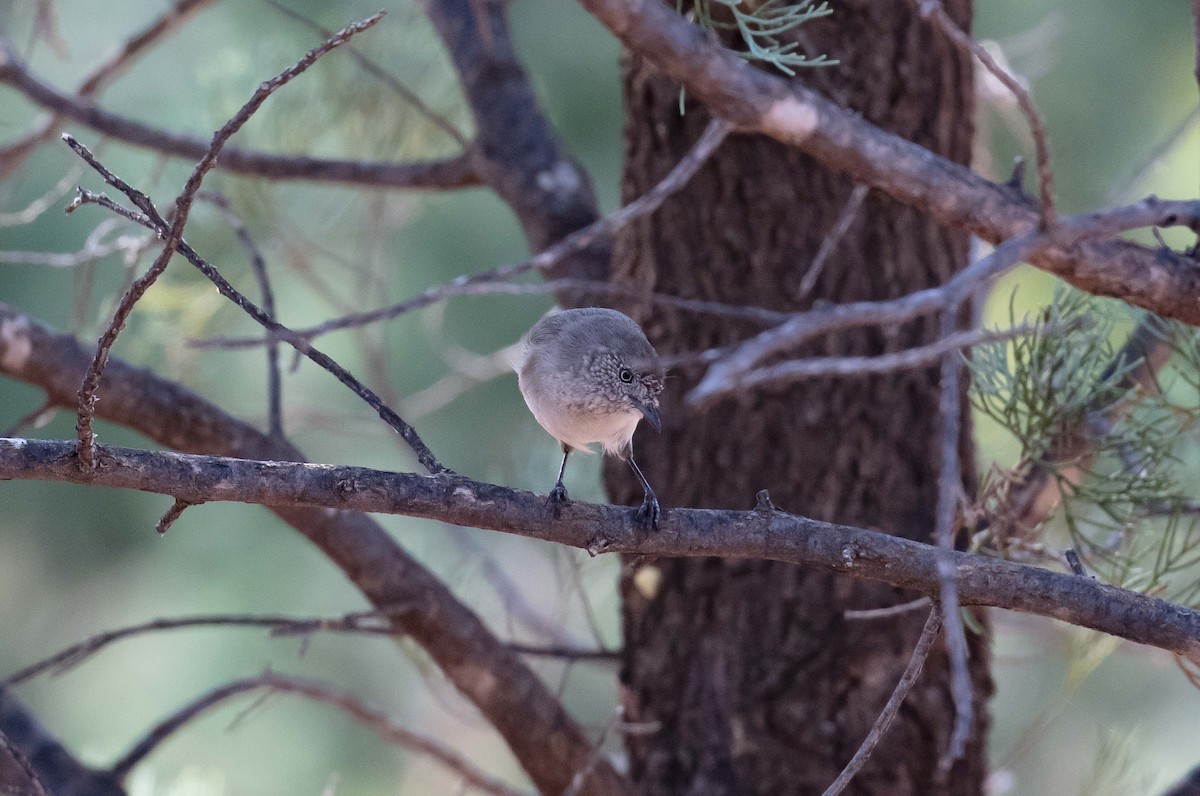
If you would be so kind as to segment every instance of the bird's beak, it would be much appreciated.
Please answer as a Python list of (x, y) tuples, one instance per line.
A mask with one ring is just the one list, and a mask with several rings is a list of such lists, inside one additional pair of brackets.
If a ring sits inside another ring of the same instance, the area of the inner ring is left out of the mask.
[(661, 417), (657, 406), (646, 403), (639, 403), (638, 408), (647, 421), (653, 426), (655, 430), (661, 433), (662, 427)]

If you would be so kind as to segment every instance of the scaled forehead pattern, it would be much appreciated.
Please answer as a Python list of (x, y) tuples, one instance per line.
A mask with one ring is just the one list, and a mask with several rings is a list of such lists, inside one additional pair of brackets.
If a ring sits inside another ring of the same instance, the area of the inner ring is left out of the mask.
[(578, 361), (598, 351), (610, 351), (634, 364), (641, 365), (643, 369), (657, 370), (657, 355), (642, 330), (632, 319), (616, 310), (604, 308), (581, 308), (565, 310), (546, 316), (535, 325), (527, 339), (527, 345), (532, 348), (540, 348), (554, 342), (553, 351), (564, 358)]

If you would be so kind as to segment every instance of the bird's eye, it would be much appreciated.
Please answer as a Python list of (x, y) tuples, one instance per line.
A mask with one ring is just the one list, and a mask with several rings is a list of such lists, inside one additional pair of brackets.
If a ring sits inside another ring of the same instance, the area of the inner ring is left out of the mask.
[(633, 378), (633, 374), (631, 370), (627, 368), (622, 368), (619, 372), (619, 377), (622, 382), (628, 383), (632, 382)]

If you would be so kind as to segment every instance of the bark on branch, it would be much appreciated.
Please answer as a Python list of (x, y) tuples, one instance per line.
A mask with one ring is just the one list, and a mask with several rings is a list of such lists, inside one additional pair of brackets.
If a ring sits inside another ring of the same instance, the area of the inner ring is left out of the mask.
[[(855, 180), (881, 190), (945, 224), (967, 230), (994, 244), (1038, 229), (1039, 213), (1032, 201), (1017, 189), (992, 183), (965, 167), (940, 157), (918, 145), (883, 130), (802, 85), (755, 68), (715, 42), (660, 0), (580, 0), (581, 4), (628, 47), (680, 82), (689, 96), (703, 101), (713, 112), (743, 132), (761, 133), (796, 147), (832, 170), (850, 174)], [(1167, 251), (1156, 251), (1121, 240), (1112, 239), (1049, 247), (1032, 255), (1031, 263), (1092, 294), (1115, 297), (1163, 316), (1200, 326), (1200, 270), (1188, 257)]]
[[(453, 685), (475, 705), (505, 740), (540, 792), (557, 793), (567, 788), (577, 772), (592, 760), (592, 744), (539, 677), (436, 577), (401, 549), (383, 528), (365, 515), (279, 504), (271, 509), (319, 548), (392, 623), (394, 628), (422, 646)], [(113, 357), (104, 373), (97, 416), (133, 429), (172, 449), (259, 459), (302, 461), (301, 451), (252, 427), (178, 385)], [(90, 350), (69, 336), (54, 333), (0, 302), (0, 374), (43, 388), (51, 405), (74, 407), (79, 383), (90, 361)], [(625, 792), (626, 784), (605, 760), (598, 763), (585, 783), (584, 793), (593, 796)]]
[(321, 464), (251, 460), (118, 448), (98, 448), (99, 468), (91, 474), (79, 470), (71, 442), (0, 438), (0, 480), (16, 479), (67, 482), (154, 492), (194, 502), (231, 501), (279, 507), (324, 508), (405, 515), (514, 534), (584, 549), (594, 554), (609, 552), (671, 557), (724, 557), (778, 560), (872, 579), (937, 597), (940, 592), (939, 557), (950, 556), (956, 569), (960, 604), (1006, 608), (1046, 616), (1160, 648), (1200, 663), (1200, 612), (1090, 579), (964, 552), (949, 553), (934, 546), (878, 532), (791, 515), (771, 507), (745, 511), (686, 509), (666, 509), (656, 533), (644, 533), (632, 508), (574, 502), (562, 507), (558, 518), (545, 496), (455, 476), (427, 476)]
[[(319, 182), (334, 182), (386, 188), (421, 189), (449, 189), (478, 185), (479, 181), (469, 153), (445, 159), (411, 163), (317, 158), (300, 155), (275, 154), (229, 146), (222, 152), (219, 165), (224, 170), (240, 174), (283, 180), (298, 179)], [(62, 117), (73, 120), (126, 143), (194, 161), (204, 157), (210, 142), (201, 138), (155, 128), (101, 108), (86, 98), (66, 93), (45, 82), (29, 71), (8, 41), (0, 33), (0, 82), (18, 91), (37, 105)]]

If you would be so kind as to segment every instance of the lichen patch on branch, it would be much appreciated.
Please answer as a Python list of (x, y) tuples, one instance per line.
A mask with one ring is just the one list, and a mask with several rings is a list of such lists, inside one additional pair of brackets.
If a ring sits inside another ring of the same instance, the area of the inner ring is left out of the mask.
[(774, 102), (763, 116), (761, 127), (762, 131), (774, 138), (793, 144), (797, 144), (807, 139), (819, 125), (819, 115), (816, 108), (794, 96), (786, 96)]

